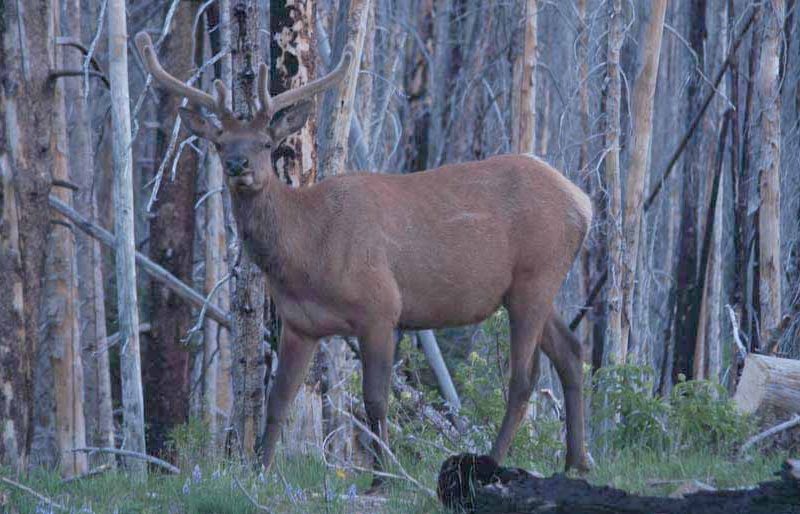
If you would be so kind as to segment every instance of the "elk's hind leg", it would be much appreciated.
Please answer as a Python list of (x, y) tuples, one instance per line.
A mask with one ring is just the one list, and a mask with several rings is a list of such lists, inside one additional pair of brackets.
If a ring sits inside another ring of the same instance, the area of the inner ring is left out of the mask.
[(566, 324), (557, 313), (553, 311), (546, 324), (542, 339), (542, 349), (553, 363), (558, 373), (563, 388), (566, 410), (566, 430), (567, 436), (566, 470), (574, 468), (581, 472), (586, 472), (590, 469), (584, 445), (584, 408), (582, 390), (583, 383), (582, 350), (581, 344)]
[(537, 344), (541, 338), (545, 322), (550, 314), (554, 292), (544, 284), (537, 283), (534, 279), (523, 283), (516, 282), (507, 296), (506, 306), (509, 316), (511, 340), (510, 357), (510, 377), (506, 410), (502, 424), (491, 452), (491, 457), (500, 463), (506, 455), (516, 432), (524, 416), (534, 386), (535, 364), (535, 353)]

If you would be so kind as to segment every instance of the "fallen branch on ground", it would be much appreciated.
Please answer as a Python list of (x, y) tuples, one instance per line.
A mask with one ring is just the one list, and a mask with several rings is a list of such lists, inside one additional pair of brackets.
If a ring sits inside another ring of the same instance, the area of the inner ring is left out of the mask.
[(67, 478), (63, 479), (61, 482), (62, 484), (66, 484), (74, 482), (82, 479), (95, 477), (108, 471), (115, 468), (110, 464), (104, 464), (92, 469), (85, 473)]
[(269, 513), (271, 511), (267, 507), (260, 504), (248, 493), (244, 487), (233, 472), (232, 475), (234, 482), (254, 507), (260, 511)]
[(796, 426), (800, 425), (800, 414), (794, 414), (793, 417), (786, 421), (770, 428), (748, 439), (742, 446), (739, 452), (741, 456), (751, 447), (761, 441), (769, 437), (790, 429)]
[(97, 447), (74, 448), (72, 452), (101, 453), (108, 453), (143, 460), (149, 463), (160, 467), (168, 471), (173, 474), (180, 474), (181, 470), (177, 467), (161, 459), (145, 454), (131, 451), (105, 447), (106, 448)]
[(63, 511), (67, 511), (67, 508), (58, 503), (28, 487), (15, 481), (5, 477), (0, 477), (0, 482), (4, 483), (9, 486), (13, 487), (26, 493), (34, 497), (51, 507)]

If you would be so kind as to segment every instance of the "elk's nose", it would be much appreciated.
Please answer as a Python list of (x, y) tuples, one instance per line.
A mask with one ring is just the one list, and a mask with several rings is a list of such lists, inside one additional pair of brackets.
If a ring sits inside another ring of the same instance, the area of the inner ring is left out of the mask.
[(248, 169), (249, 163), (248, 159), (244, 157), (233, 157), (235, 158), (230, 158), (225, 161), (226, 168), (228, 175), (234, 177), (240, 175)]

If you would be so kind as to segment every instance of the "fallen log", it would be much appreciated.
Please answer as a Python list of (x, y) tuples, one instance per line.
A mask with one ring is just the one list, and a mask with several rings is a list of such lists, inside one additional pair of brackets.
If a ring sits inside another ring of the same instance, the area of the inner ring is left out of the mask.
[(578, 514), (607, 514), (613, 512), (623, 512), (627, 514), (716, 514), (729, 513), (768, 514), (800, 514), (800, 462), (790, 460), (785, 463), (780, 480), (762, 483), (751, 489), (707, 491), (690, 494), (683, 498), (670, 498), (639, 496), (606, 486), (594, 486), (581, 479), (571, 479), (560, 473), (548, 478), (542, 478), (522, 469), (497, 466), (490, 457), (471, 454), (463, 454), (447, 458), (439, 472), (437, 494), (444, 505), (455, 512), (475, 514), (498, 514), (502, 513), (539, 514), (573, 513)]
[(755, 413), (777, 415), (780, 419), (797, 412), (800, 405), (800, 360), (787, 359), (751, 353), (747, 355), (742, 375), (733, 399), (735, 405), (740, 412), (750, 414)]

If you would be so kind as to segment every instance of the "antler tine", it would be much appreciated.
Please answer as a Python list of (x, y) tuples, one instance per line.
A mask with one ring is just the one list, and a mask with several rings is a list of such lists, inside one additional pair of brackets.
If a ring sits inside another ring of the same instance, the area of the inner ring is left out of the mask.
[(265, 63), (261, 63), (259, 67), (257, 88), (259, 101), (261, 105), (260, 110), (269, 116), (275, 112), (272, 108), (272, 99), (268, 90), (268, 67)]
[(265, 97), (269, 100), (270, 113), (271, 115), (284, 108), (297, 103), (302, 100), (318, 93), (328, 88), (342, 80), (346, 75), (349, 69), (355, 50), (352, 45), (348, 45), (345, 49), (341, 58), (338, 64), (331, 72), (324, 76), (295, 89), (284, 92), (273, 98)]
[(136, 45), (148, 71), (156, 80), (162, 86), (172, 92), (179, 95), (184, 96), (191, 102), (205, 107), (211, 111), (216, 113), (220, 113), (219, 106), (214, 97), (199, 89), (187, 85), (164, 70), (159, 61), (154, 50), (151, 39), (147, 33), (143, 31), (137, 34), (135, 38)]

